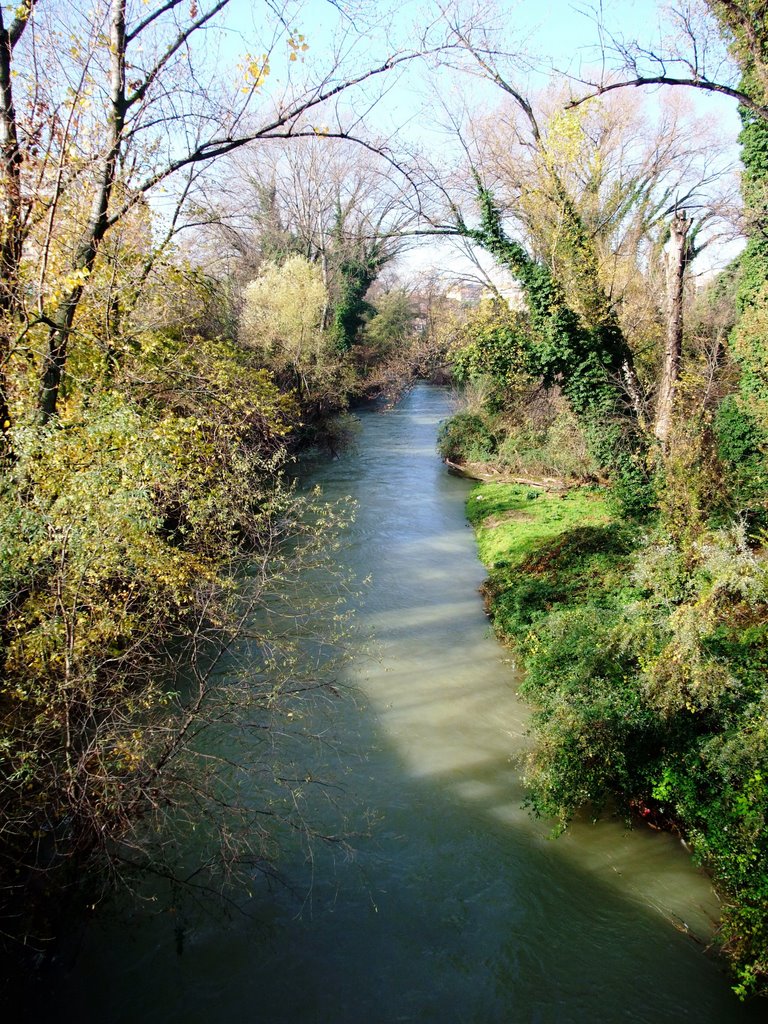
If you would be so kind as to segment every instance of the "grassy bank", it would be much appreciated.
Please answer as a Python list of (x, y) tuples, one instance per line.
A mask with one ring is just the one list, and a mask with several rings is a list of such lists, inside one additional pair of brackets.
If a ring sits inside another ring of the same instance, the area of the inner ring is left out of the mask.
[(485, 589), (488, 611), (501, 638), (515, 642), (522, 654), (531, 626), (553, 611), (589, 602), (610, 607), (621, 599), (636, 531), (612, 518), (603, 490), (586, 487), (554, 493), (514, 484), (489, 483), (476, 486), (467, 503), (468, 516), (476, 532), (480, 556), (490, 573)]
[(583, 487), (562, 495), (496, 483), (476, 486), (468, 501), (468, 515), (477, 533), (480, 554), (490, 573), (485, 586), (487, 609), (499, 637), (512, 645), (526, 674), (521, 693), (531, 702), (534, 746), (526, 765), (526, 781), (532, 810), (566, 825), (579, 808), (610, 805), (677, 828), (689, 841), (699, 862), (709, 867), (724, 902), (720, 944), (733, 963), (740, 996), (766, 991), (768, 966), (768, 798), (763, 780), (768, 777), (768, 746), (766, 676), (768, 665), (768, 576), (762, 550), (752, 547), (741, 530), (706, 530), (685, 548), (676, 546), (661, 528), (644, 530), (610, 516), (603, 493)]

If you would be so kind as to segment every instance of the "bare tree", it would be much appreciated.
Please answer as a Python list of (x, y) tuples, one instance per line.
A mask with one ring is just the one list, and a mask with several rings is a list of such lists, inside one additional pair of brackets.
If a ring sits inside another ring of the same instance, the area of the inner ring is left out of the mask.
[(245, 283), (254, 276), (263, 260), (282, 260), (294, 253), (319, 265), (329, 299), (322, 325), (334, 333), (339, 347), (347, 350), (354, 341), (365, 309), (365, 294), (378, 275), (412, 240), (408, 234), (418, 218), (417, 197), (405, 170), (401, 174), (388, 159), (345, 140), (299, 139), (278, 147), (257, 161), (246, 150), (221, 167), (209, 213), (210, 226), (198, 244), (203, 254), (224, 265), (224, 271)]
[[(209, 34), (230, 0), (188, 7), (179, 0), (165, 0), (148, 10), (123, 0), (101, 0), (88, 12), (73, 11), (53, 1), (23, 8), (5, 36), (0, 77), (6, 76), (2, 115), (5, 151), (4, 208), (6, 226), (22, 223), (20, 168), (38, 144), (47, 147), (47, 188), (35, 196), (43, 237), (38, 243), (42, 266), (51, 271), (53, 248), (58, 248), (59, 281), (40, 296), (37, 320), (49, 329), (41, 373), (39, 405), (44, 420), (55, 413), (75, 316), (105, 236), (143, 197), (169, 186), (175, 174), (193, 165), (208, 165), (217, 158), (260, 140), (324, 134), (342, 136), (351, 133), (357, 118), (336, 105), (339, 97), (405, 65), (424, 50), (420, 46), (390, 51), (356, 70), (336, 56), (315, 71), (297, 76), (308, 43), (287, 26), (297, 10), (265, 4), (264, 52), (256, 57), (247, 53), (234, 85), (225, 86), (195, 40)], [(43, 75), (52, 113), (47, 143), (35, 139), (29, 124), (20, 125), (9, 88), (15, 70), (32, 89)], [(16, 228), (6, 233), (8, 255), (0, 269), (4, 295), (18, 291), (19, 235)], [(284, 84), (267, 96), (272, 61), (285, 64)], [(57, 32), (63, 22), (76, 42), (57, 49)], [(62, 220), (66, 211), (75, 240), (62, 242)], [(23, 36), (30, 40), (26, 49), (17, 45)], [(339, 53), (352, 46), (348, 38)]]
[[(629, 87), (682, 86), (729, 97), (761, 119), (768, 120), (768, 63), (766, 59), (764, 13), (761, 6), (744, 0), (707, 0), (703, 3), (686, 0), (666, 8), (671, 30), (663, 34), (664, 44), (652, 46), (636, 39), (628, 39), (605, 24), (601, 8), (594, 8), (592, 14), (600, 29), (604, 74), (599, 78), (580, 78), (579, 83), (587, 87), (587, 93), (570, 101), (575, 106), (583, 103), (586, 99)], [(741, 75), (748, 68), (751, 82), (748, 87)]]

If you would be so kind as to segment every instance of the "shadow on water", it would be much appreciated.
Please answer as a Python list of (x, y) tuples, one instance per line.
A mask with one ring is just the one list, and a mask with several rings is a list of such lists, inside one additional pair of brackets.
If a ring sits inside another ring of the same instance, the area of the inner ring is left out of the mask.
[(515, 676), (506, 654), (490, 636), (475, 589), (484, 576), (462, 511), (469, 484), (444, 472), (433, 452), (436, 423), (448, 411), (445, 393), (423, 387), (392, 413), (365, 417), (359, 450), (317, 470), (330, 497), (349, 493), (361, 503), (358, 521), (345, 546), (345, 558), (374, 580), (359, 616), (362, 633), (374, 629), (378, 657), (363, 652), (346, 673), (355, 696), (338, 699), (327, 725), (356, 756), (336, 766), (338, 780), (355, 804), (354, 818), (363, 831), (368, 809), (375, 813), (370, 835), (360, 834), (351, 859), (327, 847), (287, 849), (282, 867), (298, 883), (301, 895), (262, 884), (250, 902), (251, 917), (197, 914), (193, 907), (180, 907), (176, 915), (110, 911), (93, 922), (74, 967), (53, 978), (48, 1014), (65, 1021), (297, 1024), (389, 1024), (400, 1021), (487, 1024), (506, 1022), (735, 1022), (764, 1020), (764, 1008), (739, 1005), (715, 961), (683, 929), (687, 926), (706, 943), (717, 908), (711, 889), (674, 838), (641, 830), (628, 832), (616, 822), (577, 823), (567, 835), (551, 842), (547, 825), (526, 815), (516, 758), (524, 744), (526, 712), (514, 697)]

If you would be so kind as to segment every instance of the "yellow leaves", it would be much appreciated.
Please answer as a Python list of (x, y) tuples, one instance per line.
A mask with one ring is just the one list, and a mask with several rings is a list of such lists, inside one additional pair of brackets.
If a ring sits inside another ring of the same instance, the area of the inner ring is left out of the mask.
[[(117, 760), (116, 768), (136, 772), (141, 765), (144, 756), (145, 736), (140, 730), (133, 730), (129, 736), (119, 738), (114, 744), (113, 753)], [(152, 707), (150, 703), (146, 710)]]
[(238, 66), (245, 80), (245, 83), (241, 91), (248, 93), (252, 91), (258, 91), (264, 84), (271, 71), (268, 53), (262, 53), (260, 57), (254, 57), (249, 53), (245, 55), (245, 63)]
[(86, 268), (80, 268), (71, 271), (58, 281), (50, 294), (51, 299), (55, 302), (59, 301), (76, 289), (84, 287), (90, 275), (90, 271)]
[(14, 16), (17, 21), (25, 21), (29, 18), (31, 11), (31, 4), (30, 0), (23, 0), (23, 2), (14, 9)]
[(323, 340), (321, 328), (323, 314), (327, 301), (327, 293), (320, 268), (298, 254), (288, 258), (282, 265), (267, 264), (259, 276), (246, 287), (242, 323), (244, 335), (254, 347), (259, 347), (290, 363), (297, 364), (312, 359)]
[[(270, 56), (267, 52), (258, 56), (247, 53), (243, 64), (238, 65), (245, 81), (241, 91), (247, 93), (259, 90), (264, 84), (271, 71)], [(287, 41), (289, 62), (304, 61), (303, 55), (309, 48), (305, 36), (295, 30), (289, 34)]]
[(289, 36), (287, 41), (289, 49), (289, 60), (293, 62), (299, 59), (304, 59), (300, 55), (306, 52), (309, 48), (304, 35), (299, 33), (295, 30)]
[(548, 162), (570, 164), (576, 162), (581, 154), (585, 139), (582, 123), (582, 114), (577, 110), (556, 111), (548, 122), (547, 143), (547, 154)]

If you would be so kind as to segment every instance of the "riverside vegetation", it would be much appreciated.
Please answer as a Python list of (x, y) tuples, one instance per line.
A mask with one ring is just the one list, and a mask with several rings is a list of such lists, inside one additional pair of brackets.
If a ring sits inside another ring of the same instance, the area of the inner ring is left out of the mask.
[[(525, 765), (531, 808), (565, 826), (579, 809), (614, 807), (680, 833), (711, 872), (724, 906), (718, 942), (732, 962), (740, 996), (766, 991), (768, 978), (768, 567), (765, 556), (768, 498), (765, 313), (768, 266), (764, 229), (768, 141), (765, 113), (766, 32), (752, 4), (709, 5), (741, 69), (743, 194), (749, 224), (746, 250), (730, 267), (699, 290), (679, 290), (695, 247), (693, 223), (676, 211), (666, 230), (666, 305), (637, 305), (654, 292), (653, 263), (638, 259), (637, 233), (627, 248), (627, 218), (637, 217), (633, 231), (653, 234), (648, 201), (631, 213), (644, 184), (625, 194), (621, 213), (613, 221), (618, 196), (599, 180), (611, 160), (607, 110), (572, 103), (567, 114), (538, 112), (518, 94), (513, 97), (526, 172), (536, 180), (535, 194), (521, 193), (522, 170), (488, 155), (475, 169), (480, 226), (458, 225), (521, 282), (524, 309), (489, 304), (470, 318), (452, 352), (455, 375), (467, 385), (462, 410), (441, 429), (442, 456), (498, 478), (475, 489), (467, 506), (489, 574), (485, 590), (489, 613), (499, 635), (513, 646), (526, 673), (522, 691), (533, 706), (533, 749)], [(617, 291), (616, 279), (630, 273), (635, 284)], [(483, 185), (483, 173), (495, 174), (495, 194)], [(515, 235), (509, 234), (503, 217), (516, 220)]]
[(497, 633), (514, 647), (526, 674), (520, 692), (534, 705), (532, 728), (535, 744), (525, 766), (531, 807), (538, 814), (556, 819), (563, 826), (583, 806), (596, 816), (607, 804), (657, 827), (674, 828), (689, 842), (698, 861), (709, 869), (724, 901), (719, 943), (738, 968), (737, 991), (743, 995), (761, 987), (765, 968), (766, 816), (765, 773), (766, 574), (764, 560), (740, 528), (703, 530), (684, 548), (673, 540), (661, 520), (643, 526), (610, 515), (605, 494), (578, 488), (555, 495), (512, 484), (482, 483), (469, 498), (468, 508), (490, 576), (484, 588), (489, 612)]
[[(351, 395), (374, 393), (439, 363), (440, 331), (415, 328), (415, 300), (393, 281), (375, 297), (369, 288), (398, 250), (396, 186), (356, 149), (336, 147), (314, 175), (324, 145), (312, 130), (277, 159), (226, 164), (215, 204), (206, 201), (202, 183), (216, 181), (213, 160), (264, 138), (300, 132), (306, 113), (374, 72), (379, 65), (330, 88), (308, 77), (275, 119), (261, 107), (240, 131), (238, 121), (259, 104), (269, 74), (268, 57), (229, 70), (239, 81), (211, 80), (199, 39), (226, 4), (190, 5), (181, 18), (176, 1), (145, 6), (112, 0), (83, 9), (32, 1), (0, 14), (0, 933), (10, 959), (36, 960), (50, 948), (68, 906), (94, 905), (116, 885), (134, 886), (138, 871), (216, 892), (245, 871), (272, 869), (279, 825), (310, 836), (299, 798), (308, 781), (273, 752), (273, 737), (299, 729), (299, 708), (319, 687), (317, 661), (327, 661), (345, 629), (350, 586), (333, 563), (351, 509), (296, 492), (287, 475), (297, 449), (319, 441), (333, 447), (349, 431), (343, 417)], [(301, 64), (309, 45), (274, 15), (273, 62)], [(325, 596), (310, 605), (299, 581), (321, 564), (332, 581)], [(289, 186), (300, 164), (306, 193), (298, 213)], [(193, 254), (178, 234), (191, 223), (200, 228)], [(226, 688), (216, 682), (223, 659), (230, 666)], [(384, 369), (396, 347), (399, 372)], [(241, 658), (241, 681), (234, 683), (231, 668)], [(146, 199), (162, 192), (162, 211)]]
[[(280, 827), (313, 835), (300, 804), (306, 782), (273, 751), (271, 737), (300, 729), (301, 706), (322, 688), (316, 665), (340, 649), (354, 588), (333, 562), (353, 506), (298, 493), (288, 477), (297, 449), (320, 442), (333, 450), (349, 432), (344, 416), (350, 396), (379, 390), (375, 373), (406, 387), (415, 366), (426, 367), (434, 340), (407, 327), (407, 339), (398, 336), (398, 372), (385, 372), (390, 336), (371, 298), (357, 328), (360, 347), (345, 353), (332, 331), (334, 300), (316, 264), (289, 252), (264, 263), (236, 308), (223, 283), (203, 275), (172, 251), (142, 287), (142, 303), (127, 307), (105, 337), (97, 290), (82, 301), (54, 417), (41, 420), (30, 354), (35, 335), (9, 360), (7, 448), (0, 486), (0, 624), (2, 628), (0, 880), (5, 933), (11, 946), (39, 954), (51, 945), (65, 901), (95, 903), (116, 885), (132, 887), (142, 871), (212, 892), (252, 869), (271, 870)], [(300, 580), (323, 566), (326, 596), (308, 598)], [(216, 685), (221, 659), (229, 664), (227, 687)], [(236, 322), (232, 338), (219, 333), (227, 315)], [(242, 662), (241, 682), (233, 682), (233, 658)], [(366, 340), (369, 321), (379, 330), (375, 342)], [(354, 360), (365, 346), (366, 375)], [(259, 797), (253, 798), (256, 773), (262, 780)], [(132, 271), (135, 252), (121, 253)], [(219, 751), (222, 728), (229, 738)]]
[[(141, 871), (217, 891), (243, 869), (272, 869), (277, 822), (311, 835), (298, 801), (307, 779), (282, 765), (277, 741), (318, 684), (312, 665), (344, 632), (349, 581), (336, 576), (319, 617), (302, 602), (301, 574), (332, 562), (349, 511), (297, 493), (287, 481), (289, 462), (303, 445), (343, 443), (352, 397), (400, 393), (414, 378), (441, 379), (450, 345), (452, 374), (465, 388), (465, 408), (442, 431), (440, 451), (454, 462), (492, 464), (511, 477), (546, 480), (549, 488), (495, 482), (471, 496), (470, 510), (491, 575), (487, 590), (493, 621), (524, 658), (538, 742), (527, 767), (532, 807), (565, 823), (580, 806), (617, 802), (682, 831), (725, 895), (722, 944), (733, 959), (740, 994), (765, 991), (768, 977), (768, 773), (765, 537), (768, 427), (766, 190), (768, 186), (768, 40), (759, 4), (708, 2), (704, 26), (725, 45), (742, 84), (721, 87), (696, 70), (691, 85), (728, 92), (742, 103), (746, 250), (733, 266), (694, 296), (688, 274), (711, 225), (728, 220), (716, 193), (712, 139), (674, 98), (655, 119), (622, 93), (577, 102), (559, 81), (532, 100), (518, 92), (477, 14), (440, 4), (416, 50), (384, 40), (379, 61), (369, 58), (377, 30), (336, 4), (340, 36), (332, 54), (307, 55), (314, 42), (295, 27), (296, 5), (266, 4), (263, 37), (232, 66), (213, 67), (217, 21), (228, 3), (98, 1), (90, 6), (27, 0), (0, 15), (0, 928), (11, 950), (41, 954), (56, 934), (62, 889), (89, 903)], [(376, 81), (426, 55), (499, 86), (503, 105), (457, 144), (463, 163), (444, 174), (364, 132)], [(486, 250), (521, 286), (520, 309), (496, 299), (467, 310), (437, 278), (402, 284), (392, 272), (406, 239), (421, 232)], [(239, 652), (247, 669), (239, 685), (217, 686), (217, 667)], [(621, 49), (629, 79), (659, 80), (638, 66), (640, 50)]]

